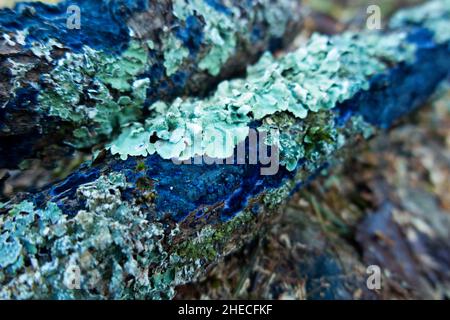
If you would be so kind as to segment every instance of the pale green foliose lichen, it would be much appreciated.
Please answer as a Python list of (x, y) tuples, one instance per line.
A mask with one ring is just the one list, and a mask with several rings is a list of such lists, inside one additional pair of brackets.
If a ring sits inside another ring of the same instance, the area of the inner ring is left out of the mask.
[[(246, 115), (250, 110), (250, 106), (244, 104), (237, 108), (232, 102), (228, 104), (226, 98), (220, 97), (221, 101), (211, 99), (207, 105), (198, 100), (192, 99), (185, 100), (177, 99), (169, 106), (161, 101), (151, 106), (157, 116), (146, 121), (145, 130), (140, 127), (137, 132), (134, 128), (133, 135), (129, 136), (130, 129), (125, 130), (109, 147), (113, 154), (119, 154), (123, 157), (135, 152), (136, 140), (143, 143), (139, 148), (150, 154), (156, 152), (166, 159), (176, 158), (180, 160), (185, 160), (198, 155), (206, 155), (213, 158), (226, 158), (232, 155), (236, 144), (244, 140), (249, 130), (247, 123), (249, 119)], [(158, 140), (152, 144), (147, 137), (156, 135)]]
[[(144, 71), (147, 64), (147, 51), (136, 42), (131, 42), (129, 48), (118, 57), (108, 55), (85, 46), (82, 53), (68, 53), (56, 63), (58, 64), (50, 74), (44, 74), (42, 78), (48, 88), (41, 91), (38, 98), (41, 107), (51, 115), (71, 122), (80, 126), (74, 132), (74, 139), (72, 143), (79, 147), (90, 146), (103, 136), (110, 136), (115, 123), (124, 124), (137, 119), (143, 106), (146, 96), (146, 91), (150, 83), (149, 78), (137, 79), (136, 76)], [(107, 85), (121, 93), (119, 99), (115, 99)], [(95, 126), (84, 126), (85, 121), (94, 122)], [(85, 95), (89, 98), (89, 102), (83, 102)]]
[[(169, 98), (184, 86), (190, 91), (190, 83), (184, 79), (189, 76), (193, 82), (199, 74), (202, 80), (207, 73), (214, 76), (220, 74), (227, 62), (236, 61), (239, 65), (251, 57), (256, 56), (263, 47), (269, 45), (271, 38), (283, 36), (289, 23), (297, 24), (301, 19), (298, 15), (299, 4), (290, 0), (280, 0), (275, 3), (271, 0), (259, 0), (254, 3), (239, 4), (226, 1), (223, 6), (201, 0), (186, 1), (176, 0), (173, 4), (170, 24), (166, 26), (162, 20), (162, 32), (156, 35), (148, 33), (142, 34), (130, 24), (129, 33), (131, 37), (126, 50), (118, 54), (94, 49), (86, 46), (76, 52), (72, 51), (59, 40), (51, 38), (29, 44), (27, 30), (5, 33), (1, 35), (9, 50), (15, 51), (19, 45), (30, 50), (33, 56), (28, 59), (9, 58), (6, 65), (11, 72), (11, 99), (20, 88), (38, 88), (38, 103), (32, 111), (38, 113), (37, 121), (43, 121), (47, 115), (58, 118), (58, 130), (64, 134), (64, 142), (76, 148), (88, 148), (116, 137), (117, 130), (122, 126), (126, 131), (130, 123), (142, 120), (142, 109), (148, 91), (151, 101), (154, 95)], [(178, 90), (164, 90), (167, 83)], [(155, 79), (140, 79), (148, 75), (152, 77), (155, 68)], [(160, 75), (161, 63), (167, 78)], [(36, 71), (44, 66), (42, 72), (36, 78)], [(199, 89), (208, 88), (206, 84), (199, 84)], [(171, 77), (181, 70), (180, 77)], [(38, 124), (47, 133), (47, 126)], [(194, 18), (194, 26), (187, 20)], [(3, 107), (12, 100), (2, 102)], [(150, 82), (154, 90), (149, 90)], [(155, 27), (161, 25), (157, 20)], [(193, 43), (186, 36), (192, 37)]]
[(140, 123), (132, 123), (132, 124), (124, 128), (121, 133), (115, 141), (115, 142), (111, 147), (111, 154), (120, 154), (122, 159), (122, 160), (126, 160), (128, 156), (146, 156), (154, 153), (154, 146), (149, 143), (150, 139), (150, 132), (146, 131)]
[[(11, 57), (6, 60), (6, 65), (10, 71), (12, 76), (11, 83), (12, 87), (10, 91), (11, 98), (15, 97), (17, 93), (17, 89), (21, 87), (25, 84), (30, 84), (33, 86), (37, 86), (36, 82), (28, 77), (27, 76), (29, 71), (37, 67), (38, 67), (39, 62), (32, 59), (29, 61), (20, 61)], [(51, 39), (45, 44), (38, 42), (33, 42), (30, 51), (37, 57), (50, 62), (53, 60), (51, 54), (52, 49), (57, 48), (62, 48), (62, 45), (53, 39)], [(25, 40), (28, 35), (28, 30), (22, 30), (9, 34), (5, 32), (0, 37), (4, 39), (6, 44), (12, 48), (18, 45), (25, 46), (26, 44)], [(5, 102), (5, 105), (1, 107), (6, 106), (7, 102)]]
[[(96, 299), (100, 298), (121, 299), (166, 299), (174, 297), (174, 287), (185, 283), (204, 273), (205, 266), (215, 261), (223, 254), (228, 253), (226, 247), (237, 233), (254, 221), (254, 213), (244, 211), (229, 221), (221, 223), (216, 226), (205, 226), (195, 235), (172, 242), (181, 232), (179, 225), (172, 226), (168, 232), (168, 226), (147, 218), (152, 208), (139, 206), (137, 197), (126, 201), (122, 195), (123, 190), (129, 187), (124, 173), (109, 173), (92, 182), (79, 186), (75, 193), (76, 201), (85, 203), (85, 209), (78, 210), (75, 215), (70, 216), (62, 212), (56, 203), (48, 202), (45, 209), (38, 209), (32, 202), (24, 201), (11, 207), (8, 211), (0, 216), (0, 299)], [(257, 229), (249, 228), (247, 232), (254, 233)], [(234, 248), (240, 244), (235, 243)]]
[(450, 41), (450, 0), (434, 0), (424, 4), (423, 6), (403, 10), (397, 13), (392, 19), (389, 25), (394, 28), (400, 28), (407, 25), (416, 25), (427, 28), (434, 33), (434, 37), (437, 43), (444, 43)]
[[(205, 42), (210, 45), (210, 49), (199, 63), (200, 69), (208, 71), (212, 75), (218, 75), (223, 65), (235, 51), (237, 42), (236, 35), (237, 31), (242, 28), (239, 23), (244, 24), (239, 21), (237, 25), (237, 21), (233, 21), (227, 14), (218, 11), (213, 8), (204, 1), (200, 0), (187, 1), (181, 0), (175, 0), (173, 4), (174, 8), (174, 14), (180, 19), (184, 20), (195, 13), (199, 14), (205, 18), (205, 28), (204, 32)], [(236, 8), (233, 8), (233, 15), (238, 15)]]
[[(286, 167), (289, 171), (293, 171), (297, 166), (300, 159), (304, 159), (310, 162), (314, 162), (320, 157), (327, 156), (336, 149), (341, 147), (340, 138), (340, 134), (336, 128), (333, 113), (329, 112), (323, 112), (311, 114), (306, 121), (298, 121), (293, 117), (286, 113), (278, 113), (270, 117), (265, 118), (262, 125), (258, 130), (268, 132), (268, 136), (266, 144), (271, 145), (275, 143), (279, 146), (280, 158), (280, 164)], [(269, 132), (280, 132), (274, 137)]]
[[(160, 242), (164, 237), (163, 226), (158, 223), (150, 223), (146, 217), (148, 212), (142, 212), (138, 205), (121, 201), (121, 191), (127, 184), (125, 177), (119, 173), (112, 173), (93, 182), (80, 186), (77, 191), (77, 201), (86, 201), (87, 210), (79, 210), (73, 218), (62, 213), (56, 203), (48, 202), (45, 210), (36, 209), (31, 202), (25, 201), (12, 207), (7, 214), (0, 215), (0, 279), (2, 284), (0, 288), (0, 299), (50, 298), (66, 299), (108, 296), (112, 298), (123, 298), (129, 297), (158, 299), (172, 297), (175, 273), (169, 268), (165, 268), (163, 262), (167, 256)], [(162, 269), (149, 274), (148, 267), (154, 263)], [(133, 278), (132, 283), (127, 279)]]
[[(201, 15), (205, 19), (204, 37), (204, 41), (208, 46), (208, 51), (202, 54), (205, 56), (199, 61), (199, 68), (214, 76), (218, 75), (225, 64), (236, 51), (238, 38), (238, 35), (247, 37), (251, 44), (251, 38), (252, 30), (248, 30), (248, 20), (260, 20), (268, 23), (270, 27), (268, 31), (271, 38), (281, 38), (286, 31), (287, 23), (291, 18), (291, 14), (296, 11), (296, 4), (292, 1), (281, 0), (275, 5), (269, 0), (259, 0), (255, 5), (267, 8), (261, 12), (254, 10), (247, 11), (248, 17), (242, 15), (237, 6), (227, 6), (227, 13), (221, 11), (214, 8), (205, 1), (201, 0), (194, 0), (190, 1), (180, 0), (174, 0), (173, 5), (174, 13), (177, 18), (184, 20), (195, 14)], [(173, 65), (170, 60), (164, 63)], [(262, 16), (254, 16), (258, 14)]]
[[(370, 77), (386, 70), (388, 65), (405, 61), (412, 62), (414, 58), (415, 46), (406, 42), (404, 33), (380, 34), (367, 32), (363, 34), (346, 33), (332, 38), (326, 36), (314, 35), (305, 46), (277, 60), (267, 52), (256, 65), (248, 67), (247, 78), (221, 82), (213, 96), (203, 99), (177, 99), (170, 105), (158, 102), (151, 106), (152, 116), (147, 119), (145, 125), (130, 135), (130, 128), (126, 128), (121, 136), (108, 146), (114, 154), (120, 154), (122, 158), (135, 153), (136, 141), (139, 141), (139, 149), (149, 154), (155, 152), (165, 159), (175, 158), (183, 160), (196, 156), (206, 155), (215, 158), (226, 158), (233, 155), (234, 147), (248, 136), (250, 122), (257, 120), (263, 120), (279, 113), (286, 113), (297, 119), (308, 120), (309, 115), (333, 109), (339, 103), (350, 99), (358, 92), (369, 89)], [(335, 139), (334, 134), (328, 132), (332, 125), (324, 124), (324, 128), (310, 129), (308, 133), (300, 131), (302, 139), (301, 143), (292, 141), (284, 134), (280, 139), (281, 161), (289, 170), (294, 170), (299, 159), (305, 156), (309, 137), (313, 136), (325, 140)], [(146, 139), (149, 135), (157, 138), (152, 141)]]
[(166, 69), (166, 75), (170, 76), (176, 73), (182, 64), (184, 59), (189, 56), (189, 50), (183, 46), (182, 42), (178, 39), (172, 33), (168, 33), (166, 37), (163, 39), (164, 59), (164, 66)]

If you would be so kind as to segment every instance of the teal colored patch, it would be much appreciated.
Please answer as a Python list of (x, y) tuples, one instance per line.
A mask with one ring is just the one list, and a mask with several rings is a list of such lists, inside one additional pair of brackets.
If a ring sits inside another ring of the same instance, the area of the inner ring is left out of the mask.
[(171, 33), (170, 32), (163, 41), (164, 59), (164, 68), (165, 66), (167, 76), (170, 76), (174, 74), (179, 70), (183, 63), (184, 59), (189, 56), (189, 50), (182, 45), (184, 44)]
[(16, 262), (20, 255), (22, 248), (22, 246), (16, 238), (9, 239), (10, 235), (7, 231), (6, 233), (0, 235), (0, 268), (5, 268), (12, 264)]

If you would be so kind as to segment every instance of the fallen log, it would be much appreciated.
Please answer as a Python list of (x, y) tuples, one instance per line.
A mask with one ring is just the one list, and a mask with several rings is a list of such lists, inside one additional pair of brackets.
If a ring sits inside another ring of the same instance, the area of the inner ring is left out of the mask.
[[(250, 67), (246, 78), (223, 82), (209, 98), (177, 100), (170, 106), (159, 101), (150, 108), (152, 112), (145, 124), (133, 123), (104, 151), (66, 179), (34, 194), (24, 194), (3, 205), (0, 221), (2, 228), (0, 240), (0, 297), (5, 298), (148, 298), (157, 299), (173, 297), (175, 286), (195, 280), (217, 261), (263, 230), (285, 199), (336, 161), (340, 161), (356, 142), (367, 139), (381, 129), (390, 127), (397, 119), (421, 106), (448, 75), (450, 65), (449, 38), (438, 32), (444, 25), (448, 31), (449, 2), (438, 1), (417, 10), (405, 11), (393, 19), (393, 28), (387, 32), (348, 33), (333, 37), (315, 36), (303, 47), (279, 59), (266, 55), (254, 66)], [(210, 158), (230, 158), (230, 148), (234, 160), (239, 159), (239, 150), (245, 153), (245, 164), (209, 164)], [(211, 139), (211, 131), (218, 128), (233, 136), (224, 149), (215, 147), (224, 145)], [(266, 135), (257, 146), (252, 144), (251, 131), (254, 127), (265, 133), (275, 131), (279, 134)], [(280, 165), (275, 172), (265, 172), (267, 156), (273, 160), (272, 155), (278, 155)], [(252, 150), (258, 150), (267, 145), (269, 154), (256, 156), (256, 163), (252, 163)], [(193, 130), (203, 139), (200, 146), (194, 144), (189, 131)], [(179, 163), (193, 155), (202, 157), (197, 164)], [(239, 148), (243, 141), (246, 148)]]
[(140, 0), (114, 0), (110, 1), (66, 0), (53, 5), (40, 3), (19, 3), (12, 9), (0, 9), (0, 142), (0, 168), (16, 168), (22, 160), (35, 157), (52, 160), (55, 156), (55, 149), (68, 154), (75, 148), (88, 148), (108, 140), (127, 120), (143, 120), (147, 114), (147, 106), (158, 100), (170, 100), (179, 96), (206, 93), (221, 80), (243, 72), (248, 64), (253, 62), (267, 49), (275, 50), (290, 42), (301, 26), (300, 2), (296, 0), (266, 0), (243, 2), (202, 1)]

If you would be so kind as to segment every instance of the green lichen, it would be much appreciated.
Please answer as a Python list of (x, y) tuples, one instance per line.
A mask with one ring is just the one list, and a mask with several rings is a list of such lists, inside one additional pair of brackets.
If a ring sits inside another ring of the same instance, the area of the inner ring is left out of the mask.
[[(132, 122), (142, 120), (142, 110), (150, 82), (155, 86), (160, 81), (162, 86), (150, 92), (168, 99), (173, 91), (164, 89), (167, 80), (170, 85), (182, 90), (183, 83), (173, 76), (180, 70), (187, 71), (180, 76), (188, 75), (190, 82), (205, 78), (207, 73), (216, 77), (232, 58), (239, 64), (257, 55), (260, 51), (273, 38), (283, 36), (289, 22), (298, 24), (300, 18), (297, 14), (300, 4), (291, 0), (261, 0), (254, 4), (224, 3), (224, 10), (202, 0), (187, 1), (177, 0), (173, 2), (170, 25), (161, 20), (161, 33), (141, 33), (139, 28), (130, 27), (131, 38), (126, 50), (117, 56), (108, 52), (95, 50), (86, 46), (77, 53), (72, 52), (56, 39), (51, 38), (44, 42), (27, 43), (27, 30), (12, 32), (5, 32), (0, 36), (4, 39), (8, 51), (17, 52), (19, 44), (25, 50), (29, 49), (34, 56), (23, 60), (14, 54), (7, 62), (7, 66), (11, 72), (11, 98), (20, 88), (31, 87), (38, 89), (38, 103), (33, 110), (40, 114), (35, 120), (44, 132), (56, 131), (64, 136), (65, 143), (76, 148), (89, 148), (97, 144), (103, 144), (116, 136), (122, 125), (126, 131)], [(158, 74), (162, 61), (167, 79), (141, 79), (145, 74), (152, 74), (154, 66)], [(196, 45), (186, 44), (186, 39), (180, 40), (179, 31), (190, 33), (195, 39)], [(58, 125), (54, 128), (43, 123), (48, 115), (59, 118)], [(194, 29), (190, 29), (188, 19), (196, 16), (196, 25)], [(186, 88), (208, 88), (203, 84), (192, 86), (186, 81)], [(38, 75), (40, 81), (36, 81), (37, 71), (53, 68)], [(162, 145), (160, 149), (171, 148)], [(174, 154), (168, 150), (164, 154)], [(152, 28), (159, 26), (158, 21)], [(4, 106), (11, 101), (4, 101)], [(4, 130), (14, 130), (8, 127)]]
[[(265, 193), (263, 198), (263, 202), (269, 209), (274, 209), (280, 206), (298, 186), (298, 182), (306, 183), (313, 174), (330, 174), (322, 167), (326, 163), (328, 167), (332, 167), (342, 162), (343, 158), (348, 158), (348, 153), (352, 151), (346, 146), (350, 146), (362, 136), (367, 139), (373, 136), (376, 131), (375, 127), (364, 120), (362, 116), (353, 116), (344, 127), (339, 127), (333, 126), (334, 118), (331, 112), (326, 112), (321, 114), (319, 113), (308, 119), (307, 129), (304, 133), (296, 132), (305, 124), (301, 122), (294, 122), (283, 114), (277, 116), (273, 119), (269, 118), (263, 126), (283, 128), (291, 124), (291, 140), (280, 141), (280, 145), (286, 144), (294, 150), (300, 147), (304, 153), (304, 163), (296, 172), (294, 178), (285, 180), (279, 188), (272, 189)], [(292, 164), (296, 161), (296, 153), (290, 154), (291, 149), (285, 150), (281, 147), (282, 159), (285, 152), (289, 154), (283, 158), (293, 159)]]
[(270, 190), (264, 195), (263, 202), (268, 208), (273, 209), (280, 207), (281, 204), (288, 199), (288, 197), (292, 190), (294, 186), (294, 185), (293, 181), (289, 180), (284, 182), (282, 186), (278, 188)]
[(10, 233), (6, 232), (0, 236), (0, 267), (5, 268), (10, 265), (17, 261), (20, 255), (22, 249), (22, 245), (16, 240), (18, 239), (13, 239), (9, 240)]
[(422, 6), (400, 11), (391, 19), (390, 26), (393, 28), (399, 28), (410, 25), (417, 25), (431, 30), (434, 34), (435, 41), (438, 43), (444, 43), (450, 40), (450, 0), (436, 0), (434, 1), (430, 1)]
[[(285, 166), (289, 171), (293, 171), (297, 166), (300, 159), (313, 162), (320, 156), (327, 155), (332, 152), (335, 148), (341, 146), (339, 132), (335, 125), (334, 114), (328, 111), (317, 113), (313, 113), (305, 120), (299, 120), (286, 113), (279, 113), (265, 118), (262, 125), (258, 130), (268, 132), (268, 139), (267, 144), (272, 146), (275, 142), (279, 147), (280, 157), (280, 164)], [(270, 132), (280, 132), (276, 137), (271, 137)]]
[(154, 153), (154, 147), (149, 143), (150, 139), (150, 132), (146, 132), (141, 124), (138, 123), (134, 123), (129, 126), (123, 129), (122, 132), (111, 147), (111, 154), (120, 154), (122, 160), (126, 160), (128, 156), (146, 156)]
[(178, 39), (172, 33), (168, 33), (168, 35), (163, 39), (164, 61), (164, 66), (166, 69), (166, 74), (169, 76), (175, 74), (183, 63), (184, 59), (189, 56), (189, 50), (183, 46), (182, 42)]
[[(13, 207), (5, 217), (0, 218), (1, 233), (0, 234), (0, 267), (7, 273), (14, 273), (19, 269), (24, 268), (24, 260), (27, 255), (36, 255), (38, 246), (42, 243), (42, 234), (46, 232), (44, 224), (54, 224), (61, 218), (61, 212), (55, 204), (49, 203), (46, 210), (34, 210), (33, 204), (27, 200), (13, 206)], [(41, 225), (38, 228), (40, 233), (35, 234), (29, 233), (29, 227), (34, 223), (36, 219), (39, 219)]]
[[(207, 52), (202, 52), (203, 57), (199, 63), (199, 68), (214, 76), (218, 75), (230, 57), (236, 53), (238, 37), (242, 37), (247, 38), (248, 43), (252, 43), (251, 34), (248, 21), (260, 21), (269, 24), (268, 37), (273, 38), (281, 38), (285, 32), (288, 21), (293, 20), (291, 15), (296, 13), (296, 5), (293, 1), (279, 0), (276, 5), (270, 0), (260, 0), (256, 5), (265, 9), (260, 11), (256, 10), (251, 10), (244, 15), (240, 11), (237, 6), (227, 6), (228, 14), (215, 9), (206, 2), (202, 0), (194, 0), (190, 1), (180, 0), (175, 0), (173, 3), (174, 14), (181, 20), (185, 20), (190, 16), (197, 14), (202, 16), (205, 20), (204, 37), (204, 41), (208, 48)], [(166, 59), (165, 64), (174, 65)]]
[[(178, 99), (168, 107), (163, 101), (151, 106), (157, 116), (146, 121), (145, 131), (140, 126), (139, 131), (133, 130), (134, 136), (129, 134), (131, 128), (127, 130), (109, 146), (113, 154), (119, 153), (123, 158), (135, 152), (136, 140), (143, 143), (139, 148), (150, 154), (156, 152), (166, 159), (177, 158), (181, 160), (185, 160), (198, 155), (207, 155), (214, 158), (226, 158), (233, 154), (235, 144), (243, 141), (248, 134), (249, 129), (247, 125), (248, 118), (245, 114), (245, 106), (238, 109), (231, 105), (225, 107), (217, 102), (212, 101), (206, 106), (202, 106), (200, 102), (195, 100), (184, 100)], [(156, 134), (158, 140), (152, 143), (148, 137)]]
[[(173, 5), (174, 7), (174, 14), (180, 19), (185, 20), (189, 16), (197, 13), (205, 18), (205, 27), (204, 32), (205, 42), (209, 45), (210, 49), (199, 63), (199, 69), (207, 71), (214, 76), (219, 74), (222, 67), (231, 55), (235, 53), (237, 42), (237, 31), (244, 26), (244, 23), (238, 24), (231, 17), (224, 13), (217, 11), (202, 0), (195, 0), (187, 2), (183, 0), (175, 0)], [(232, 13), (235, 17), (239, 16), (235, 8)]]
[(248, 73), (250, 81), (236, 85), (250, 86), (255, 94), (253, 102), (253, 111), (255, 119), (261, 119), (266, 116), (281, 111), (288, 111), (298, 118), (306, 118), (308, 112), (315, 112), (332, 109), (340, 102), (350, 99), (357, 92), (368, 89), (370, 77), (387, 69), (386, 60), (393, 63), (414, 59), (414, 47), (410, 45), (403, 45), (406, 35), (401, 33), (383, 35), (372, 33), (360, 34), (347, 33), (331, 38), (314, 34), (306, 46), (278, 60), (268, 55), (262, 58), (258, 64), (249, 68)]
[(147, 57), (148, 51), (136, 41), (131, 41), (129, 47), (126, 49), (120, 57), (110, 56), (101, 57), (101, 60), (105, 59), (104, 64), (95, 66), (99, 69), (95, 75), (103, 82), (112, 86), (112, 88), (122, 92), (126, 92), (131, 91), (136, 76), (142, 73), (145, 69), (147, 65)]
[[(222, 82), (211, 97), (204, 99), (177, 99), (170, 105), (160, 102), (155, 103), (151, 108), (152, 116), (147, 119), (144, 128), (134, 129), (131, 136), (129, 128), (115, 141), (108, 147), (123, 158), (136, 152), (136, 141), (139, 141), (139, 149), (149, 154), (155, 152), (165, 159), (175, 158), (182, 160), (205, 155), (215, 158), (226, 158), (232, 155), (235, 146), (248, 136), (250, 122), (257, 120), (264, 120), (273, 115), (283, 113), (291, 115), (293, 122), (299, 119), (307, 121), (292, 128), (301, 141), (293, 141), (287, 132), (282, 133), (280, 141), (281, 161), (290, 170), (294, 170), (299, 159), (305, 157), (314, 157), (314, 152), (307, 150), (322, 140), (325, 144), (337, 139), (330, 123), (313, 126), (306, 126), (309, 116), (318, 119), (315, 114), (331, 110), (339, 103), (352, 98), (358, 92), (368, 89), (371, 76), (385, 71), (390, 64), (414, 60), (415, 46), (406, 43), (404, 33), (381, 34), (373, 33), (358, 34), (347, 33), (332, 38), (324, 36), (314, 35), (305, 46), (279, 59), (275, 59), (269, 54), (264, 55), (256, 65), (249, 67), (246, 78)], [(156, 137), (155, 141), (149, 141), (148, 136)], [(289, 127), (292, 123), (287, 123), (284, 127)]]
[[(129, 48), (120, 56), (110, 56), (86, 47), (82, 53), (67, 53), (64, 58), (60, 59), (57, 65), (50, 74), (43, 75), (43, 80), (47, 88), (41, 91), (38, 99), (42, 109), (51, 115), (73, 123), (78, 128), (73, 131), (74, 139), (70, 142), (78, 147), (87, 147), (94, 144), (104, 137), (108, 137), (113, 133), (115, 123), (125, 124), (138, 118), (144, 103), (148, 86), (150, 82), (148, 78), (136, 80), (136, 76), (144, 71), (147, 61), (147, 52), (136, 42), (131, 42)], [(111, 89), (117, 90), (122, 95), (115, 99)]]
[[(110, 174), (90, 183), (80, 186), (77, 191), (77, 201), (86, 201), (87, 210), (81, 210), (72, 218), (63, 214), (55, 203), (49, 202), (45, 210), (37, 209), (29, 202), (23, 202), (15, 206), (5, 215), (0, 215), (0, 266), (0, 277), (2, 284), (0, 288), (1, 299), (20, 298), (53, 298), (64, 299), (101, 297), (122, 298), (129, 296), (140, 298), (167, 298), (173, 296), (173, 279), (169, 279), (164, 268), (163, 262), (167, 255), (161, 244), (164, 237), (163, 226), (157, 223), (150, 223), (146, 217), (147, 213), (140, 210), (138, 205), (121, 201), (121, 191), (127, 184), (125, 177), (121, 174)], [(79, 269), (80, 285), (78, 289), (71, 287), (74, 266)], [(149, 274), (147, 267), (154, 264), (159, 265), (161, 269)], [(164, 277), (159, 277), (160, 272)]]
[[(148, 218), (150, 208), (142, 209), (138, 195), (130, 200), (124, 200), (121, 194), (129, 186), (124, 175), (120, 173), (110, 173), (77, 188), (75, 201), (85, 203), (85, 209), (79, 210), (73, 217), (63, 214), (56, 203), (48, 202), (45, 210), (37, 209), (31, 202), (25, 201), (11, 207), (7, 213), (0, 215), (0, 298), (5, 299), (95, 299), (108, 297), (114, 299), (166, 299), (174, 297), (176, 286), (191, 281), (204, 272), (206, 266), (216, 261), (223, 255), (238, 247), (258, 230), (252, 226), (256, 221), (254, 213), (245, 210), (232, 219), (218, 224), (201, 226), (197, 235), (186, 237), (177, 225), (169, 227)], [(235, 241), (237, 232), (240, 237)]]

